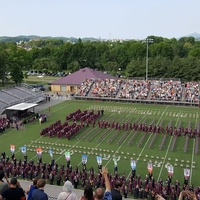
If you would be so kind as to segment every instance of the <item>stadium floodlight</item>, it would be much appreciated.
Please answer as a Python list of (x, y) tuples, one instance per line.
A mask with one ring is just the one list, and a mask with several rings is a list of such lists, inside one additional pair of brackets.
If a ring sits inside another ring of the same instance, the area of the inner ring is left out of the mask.
[(148, 62), (149, 54), (148, 56), (149, 52), (149, 49), (148, 51), (149, 47), (149, 43), (153, 43), (153, 39), (149, 38), (146, 38), (145, 42), (146, 41), (147, 48), (146, 55), (146, 82), (148, 79)]

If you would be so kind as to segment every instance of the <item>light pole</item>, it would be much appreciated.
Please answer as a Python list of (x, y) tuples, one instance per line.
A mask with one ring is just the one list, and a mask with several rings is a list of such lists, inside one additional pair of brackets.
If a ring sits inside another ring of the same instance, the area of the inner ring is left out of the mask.
[(148, 51), (149, 47), (149, 43), (153, 43), (153, 39), (149, 38), (146, 38), (147, 51), (146, 52), (146, 82), (148, 79), (148, 56), (149, 58), (148, 53), (149, 55), (149, 49)]

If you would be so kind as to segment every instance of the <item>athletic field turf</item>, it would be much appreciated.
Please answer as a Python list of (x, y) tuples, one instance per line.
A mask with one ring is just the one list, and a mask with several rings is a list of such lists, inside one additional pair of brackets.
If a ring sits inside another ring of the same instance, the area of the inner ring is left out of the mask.
[[(71, 151), (71, 164), (73, 168), (77, 165), (81, 169), (81, 164), (82, 154), (88, 154), (87, 169), (89, 169), (92, 165), (97, 172), (97, 165), (96, 156), (103, 156), (103, 166), (107, 167), (112, 174), (114, 170), (113, 156), (117, 158), (118, 170), (119, 174), (126, 174), (127, 180), (131, 173), (130, 160), (131, 158), (137, 161), (136, 174), (140, 174), (143, 179), (147, 173), (148, 175), (147, 164), (150, 159), (153, 164), (153, 175), (156, 180), (161, 179), (166, 180), (168, 175), (166, 166), (171, 164), (174, 168), (173, 183), (177, 178), (183, 185), (184, 175), (184, 168), (191, 169), (191, 174), (189, 182), (196, 186), (199, 185), (199, 180), (200, 158), (199, 151), (197, 152), (197, 138), (190, 138), (186, 146), (187, 137), (177, 137), (175, 144), (174, 141), (174, 136), (167, 135), (165, 139), (163, 134), (158, 134), (154, 137), (155, 134), (151, 133), (146, 134), (143, 132), (127, 131), (123, 130), (119, 131), (111, 129), (99, 129), (98, 122), (93, 129), (92, 125), (83, 129), (74, 137), (70, 140), (64, 139), (58, 139), (57, 137), (49, 138), (48, 136), (40, 137), (40, 130), (60, 119), (64, 122), (66, 115), (79, 109), (82, 111), (94, 109), (95, 110), (104, 109), (104, 115), (99, 118), (111, 122), (115, 121), (121, 124), (124, 122), (134, 122), (160, 125), (162, 123), (165, 127), (171, 122), (173, 127), (181, 125), (186, 128), (190, 122), (192, 129), (199, 124), (199, 120), (200, 109), (191, 107), (176, 107), (164, 105), (155, 105), (133, 104), (108, 102), (70, 101), (69, 100), (51, 107), (51, 111), (45, 109), (43, 113), (47, 113), (47, 122), (40, 125), (38, 120), (28, 124), (25, 124), (24, 128), (20, 130), (10, 129), (0, 135), (0, 152), (5, 151), (7, 155), (11, 155), (10, 150), (10, 143), (16, 146), (15, 155), (17, 159), (23, 159), (23, 155), (19, 147), (26, 145), (28, 160), (32, 160), (37, 161), (38, 159), (36, 152), (36, 147), (42, 147), (43, 152), (42, 156), (43, 162), (49, 163), (51, 158), (48, 152), (50, 148), (53, 149), (55, 161), (59, 164), (66, 164), (64, 153), (67, 151)], [(163, 144), (161, 149), (161, 142)]]

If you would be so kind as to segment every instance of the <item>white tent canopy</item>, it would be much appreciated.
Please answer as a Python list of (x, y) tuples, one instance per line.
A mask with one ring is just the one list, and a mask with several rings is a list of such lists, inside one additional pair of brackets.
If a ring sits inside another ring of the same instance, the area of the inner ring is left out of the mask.
[(22, 103), (6, 108), (6, 110), (20, 110), (21, 111), (26, 110), (30, 108), (32, 108), (38, 105), (39, 104), (29, 103)]

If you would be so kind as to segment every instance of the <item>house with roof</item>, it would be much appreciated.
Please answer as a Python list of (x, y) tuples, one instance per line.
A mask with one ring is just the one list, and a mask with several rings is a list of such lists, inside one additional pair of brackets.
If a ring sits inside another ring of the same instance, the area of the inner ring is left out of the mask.
[(65, 92), (76, 93), (81, 85), (82, 82), (86, 79), (116, 79), (116, 77), (110, 75), (87, 67), (82, 69), (81, 69), (67, 76), (57, 80), (51, 83), (51, 91), (54, 92)]

